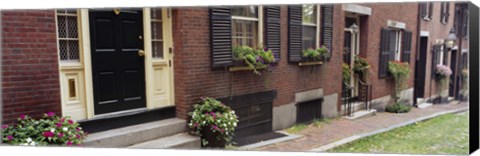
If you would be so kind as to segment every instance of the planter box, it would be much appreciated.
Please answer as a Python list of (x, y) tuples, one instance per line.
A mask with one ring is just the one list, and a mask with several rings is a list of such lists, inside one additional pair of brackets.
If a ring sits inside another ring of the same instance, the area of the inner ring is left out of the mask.
[[(238, 71), (249, 71), (254, 69), (249, 68), (247, 64), (243, 61), (235, 61), (234, 59), (233, 64), (233, 66), (231, 67), (229, 67), (229, 71), (231, 72)], [(256, 68), (257, 70), (264, 69), (266, 68)]]

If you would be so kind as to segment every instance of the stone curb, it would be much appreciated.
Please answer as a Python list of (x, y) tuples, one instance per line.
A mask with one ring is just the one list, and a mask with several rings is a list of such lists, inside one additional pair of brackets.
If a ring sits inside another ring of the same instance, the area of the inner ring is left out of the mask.
[(293, 140), (303, 137), (303, 135), (299, 135), (291, 134), (281, 131), (277, 131), (277, 133), (281, 133), (286, 135), (288, 135), (283, 137), (270, 140), (264, 141), (257, 143), (247, 145), (239, 147), (238, 150), (248, 150), (257, 148), (273, 144), (281, 142)]
[(393, 129), (401, 127), (430, 119), (439, 116), (447, 114), (464, 112), (469, 110), (469, 106), (465, 107), (467, 108), (462, 108), (448, 111), (440, 112), (433, 114), (428, 116), (422, 117), (405, 122), (394, 125), (381, 129), (380, 129), (373, 131), (355, 135), (350, 137), (345, 138), (323, 146), (309, 150), (312, 151), (319, 152), (323, 152), (328, 150), (339, 146), (362, 138), (377, 134), (392, 130)]

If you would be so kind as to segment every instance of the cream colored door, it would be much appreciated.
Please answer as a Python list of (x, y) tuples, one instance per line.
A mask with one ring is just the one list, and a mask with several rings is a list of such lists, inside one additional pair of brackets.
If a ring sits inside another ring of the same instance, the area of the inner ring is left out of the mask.
[(173, 86), (173, 53), (172, 30), (172, 18), (171, 9), (167, 8), (145, 8), (144, 13), (145, 55), (146, 60), (145, 67), (146, 70), (147, 108), (151, 109), (154, 108), (160, 108), (174, 105)]

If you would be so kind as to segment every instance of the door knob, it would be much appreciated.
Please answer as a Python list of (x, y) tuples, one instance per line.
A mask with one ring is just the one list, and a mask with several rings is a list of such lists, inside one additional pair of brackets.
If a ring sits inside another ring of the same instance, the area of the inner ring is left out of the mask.
[(139, 50), (138, 53), (139, 56), (144, 56), (145, 55), (145, 51), (143, 50)]

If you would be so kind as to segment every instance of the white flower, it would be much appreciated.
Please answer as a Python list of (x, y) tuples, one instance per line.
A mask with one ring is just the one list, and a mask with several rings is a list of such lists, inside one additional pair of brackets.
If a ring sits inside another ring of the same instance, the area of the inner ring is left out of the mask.
[(36, 144), (33, 140), (30, 144), (31, 146), (35, 146)]
[(68, 131), (68, 127), (64, 127), (63, 130), (64, 131)]
[(233, 127), (234, 125), (236, 128), (237, 124), (238, 123), (233, 123)]
[(193, 124), (191, 123), (189, 123), (190, 128)]
[(230, 120), (233, 120), (233, 117), (230, 117)]
[(224, 122), (223, 126), (226, 127), (227, 126)]
[(18, 144), (24, 146), (28, 146), (28, 143), (21, 143), (23, 144)]
[(55, 132), (55, 129), (53, 128), (49, 130), (53, 133)]
[(220, 121), (222, 120), (217, 120), (218, 123), (222, 122)]
[(27, 138), (26, 140), (28, 143), (32, 142), (32, 139), (31, 138)]
[(202, 124), (205, 124), (207, 122), (203, 121)]
[(232, 113), (235, 114), (235, 112), (236, 111), (232, 110)]
[(228, 132), (226, 132), (226, 135), (228, 135)]

